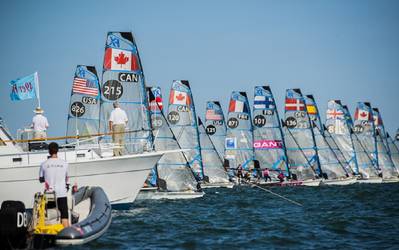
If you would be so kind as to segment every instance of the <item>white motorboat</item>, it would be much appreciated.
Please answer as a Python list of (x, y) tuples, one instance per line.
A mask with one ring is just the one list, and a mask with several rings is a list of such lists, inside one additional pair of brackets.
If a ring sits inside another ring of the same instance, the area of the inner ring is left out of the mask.
[[(69, 174), (71, 184), (77, 183), (80, 186), (100, 186), (106, 193), (110, 201), (113, 206), (132, 203), (135, 199), (138, 193), (150, 171), (160, 158), (167, 152), (175, 152), (169, 151), (147, 152), (139, 154), (116, 157), (102, 158), (95, 150), (87, 149), (71, 149), (60, 151), (58, 155), (69, 163)], [(43, 184), (39, 183), (38, 177), (40, 164), (46, 160), (48, 156), (47, 151), (28, 152), (24, 152), (19, 146), (12, 142), (12, 138), (4, 127), (0, 124), (0, 203), (5, 200), (18, 200), (23, 202), (27, 208), (32, 208), (34, 194), (43, 190)]]

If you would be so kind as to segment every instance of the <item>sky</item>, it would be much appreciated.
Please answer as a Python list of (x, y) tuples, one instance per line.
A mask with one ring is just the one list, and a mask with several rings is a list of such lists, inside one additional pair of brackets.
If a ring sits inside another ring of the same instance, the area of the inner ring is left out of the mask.
[(65, 135), (70, 94), (75, 68), (78, 64), (95, 65), (98, 72), (102, 71), (105, 40), (108, 31), (130, 31), (134, 34), (140, 54), (147, 85), (159, 85), (167, 97), (173, 80), (178, 79), (190, 80), (198, 115), (204, 117), (205, 103), (209, 100), (220, 100), (225, 112), (232, 90), (246, 91), (252, 103), (254, 86), (270, 84), (282, 117), (285, 92), (286, 88), (300, 88), (304, 94), (314, 94), (324, 121), (328, 99), (340, 99), (348, 105), (353, 115), (357, 101), (367, 101), (380, 109), (387, 131), (393, 134), (399, 126), (398, 112), (399, 78), (399, 1), (375, 0), (294, 0), (258, 1), (254, 0), (186, 1), (138, 1), (104, 0), (80, 1), (42, 1), (2, 0), (0, 4), (1, 59), (0, 76), (0, 115), (13, 133), (30, 124), (37, 102), (33, 100), (11, 102), (9, 81), (39, 71), (40, 91), (42, 106), (50, 124), (48, 136), (60, 136)]

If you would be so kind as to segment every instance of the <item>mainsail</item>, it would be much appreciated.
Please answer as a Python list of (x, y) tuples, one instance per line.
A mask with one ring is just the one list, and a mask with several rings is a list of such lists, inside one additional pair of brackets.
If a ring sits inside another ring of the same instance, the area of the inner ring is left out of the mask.
[(170, 92), (167, 119), (174, 134), (180, 146), (184, 149), (190, 149), (184, 153), (197, 180), (201, 180), (205, 179), (200, 149), (199, 137), (196, 112), (190, 87), (189, 82), (185, 80), (174, 80)]
[[(118, 101), (122, 109), (126, 111), (128, 118), (128, 123), (125, 136), (126, 142), (125, 147), (129, 153), (136, 153), (150, 150), (152, 141), (148, 103), (146, 95), (145, 82), (144, 75), (137, 47), (131, 32), (109, 32), (106, 40), (101, 91), (100, 131), (105, 132), (109, 131), (108, 124), (109, 117), (113, 107), (113, 102)], [(108, 136), (104, 138), (104, 142), (110, 142), (112, 137)]]
[(393, 162), (397, 172), (398, 170), (399, 172), (399, 151), (398, 147), (394, 142), (393, 137), (392, 139), (388, 132), (387, 135), (387, 141), (391, 157)]
[(207, 181), (212, 184), (217, 183), (229, 183), (229, 176), (224, 168), (222, 159), (219, 156), (216, 150), (214, 145), (206, 131), (204, 125), (198, 116), (198, 129), (199, 133), (202, 162), (205, 176), (209, 177)]
[(350, 169), (350, 172), (347, 168), (347, 172), (358, 174), (358, 170), (357, 161), (352, 138), (350, 120), (351, 122), (351, 117), (346, 115), (344, 109), (340, 100), (330, 100), (327, 105), (326, 117), (325, 126), (326, 128), (325, 133), (333, 139), (343, 156)]
[(233, 91), (230, 99), (227, 120), (227, 131), (225, 141), (225, 157), (229, 162), (230, 168), (236, 169), (240, 164), (245, 170), (253, 167), (254, 154), (253, 147), (253, 140), (251, 116), (249, 106), (247, 95), (245, 92), (241, 92)]
[[(163, 155), (161, 159), (159, 160), (150, 177), (151, 184), (158, 187), (161, 190), (173, 192), (191, 190), (195, 191), (197, 188), (197, 183), (186, 159), (182, 152), (176, 152)], [(154, 140), (154, 146), (156, 151), (180, 149), (175, 137), (171, 130), (162, 110), (163, 108), (161, 90), (159, 87), (154, 87), (150, 88), (147, 88), (151, 118)]]
[(281, 171), (287, 176), (290, 176), (283, 135), (279, 117), (276, 106), (274, 97), (269, 86), (256, 86), (254, 90), (253, 121), (253, 129), (254, 149), (255, 159), (259, 161), (260, 167), (262, 169), (268, 168), (277, 174)]
[[(285, 119), (284, 124), (286, 128), (285, 134), (287, 153), (289, 161), (290, 172), (296, 174), (298, 179), (302, 180), (313, 179), (315, 174), (320, 175), (322, 174), (318, 157), (312, 127), (311, 129), (310, 119), (306, 109), (305, 102), (300, 89), (286, 89), (285, 108)], [(301, 155), (305, 155), (306, 161), (304, 161)]]
[(347, 174), (345, 168), (344, 163), (340, 162), (336, 153), (331, 147), (332, 139), (329, 143), (324, 136), (324, 128), (320, 118), (317, 106), (313, 95), (305, 95), (304, 98), (307, 112), (309, 116), (315, 140), (319, 162), (323, 173), (323, 176), (328, 179), (337, 179), (346, 177)]
[(378, 157), (378, 165), (382, 172), (383, 178), (386, 179), (397, 177), (398, 173), (391, 158), (388, 146), (386, 134), (381, 115), (378, 109), (373, 107), (372, 112), (374, 123), (376, 140), (376, 144)]
[[(355, 121), (352, 123), (352, 119), (350, 119), (350, 124), (352, 124), (353, 137), (353, 141), (360, 174), (367, 178), (372, 177), (377, 177), (378, 175), (376, 157), (376, 143), (374, 133), (373, 123), (371, 115), (371, 108), (369, 103), (358, 103), (356, 110), (355, 117)], [(344, 111), (346, 115), (350, 115), (348, 110), (346, 106), (344, 106)]]
[(205, 123), (205, 127), (206, 131), (215, 147), (220, 159), (224, 160), (224, 149), (226, 133), (226, 126), (223, 111), (219, 102), (217, 101), (208, 101), (206, 105)]
[[(71, 93), (67, 126), (67, 136), (84, 136), (95, 135), (99, 133), (100, 98), (100, 90), (97, 72), (94, 66), (90, 66), (78, 65), (75, 72), (72, 87)], [(84, 138), (81, 143), (94, 143), (97, 141), (97, 137), (93, 137), (92, 139)], [(68, 138), (66, 143), (70, 143), (76, 140)]]

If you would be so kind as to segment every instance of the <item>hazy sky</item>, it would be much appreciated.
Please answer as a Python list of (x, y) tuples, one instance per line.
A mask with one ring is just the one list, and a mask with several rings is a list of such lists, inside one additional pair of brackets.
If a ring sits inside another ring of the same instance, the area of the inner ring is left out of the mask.
[(304, 94), (314, 94), (324, 121), (326, 104), (329, 99), (341, 99), (353, 112), (357, 101), (369, 101), (381, 111), (386, 128), (392, 133), (399, 127), (398, 111), (399, 79), (399, 1), (336, 0), (324, 1), (281, 1), (138, 1), (4, 1), (0, 2), (1, 59), (0, 76), (0, 116), (4, 118), (13, 133), (18, 129), (30, 123), (37, 102), (31, 100), (12, 103), (9, 97), (8, 81), (39, 71), (42, 105), (50, 123), (49, 136), (64, 135), (71, 87), (76, 64), (95, 65), (101, 73), (106, 33), (110, 31), (132, 31), (136, 39), (148, 85), (160, 85), (167, 97), (173, 79), (186, 79), (190, 81), (198, 114), (203, 118), (206, 100), (220, 100), (225, 111), (232, 90), (247, 91), (252, 103), (254, 85), (270, 84), (281, 112), (286, 88), (301, 88)]

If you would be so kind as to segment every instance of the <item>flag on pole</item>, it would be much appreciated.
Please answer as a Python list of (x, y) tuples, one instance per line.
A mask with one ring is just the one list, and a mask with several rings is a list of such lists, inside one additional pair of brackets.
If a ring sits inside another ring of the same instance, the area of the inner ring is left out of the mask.
[(38, 80), (37, 72), (25, 77), (16, 79), (9, 82), (11, 89), (10, 97), (12, 101), (24, 100), (29, 99), (35, 98), (39, 95), (36, 94), (36, 86), (38, 86), (37, 78)]

